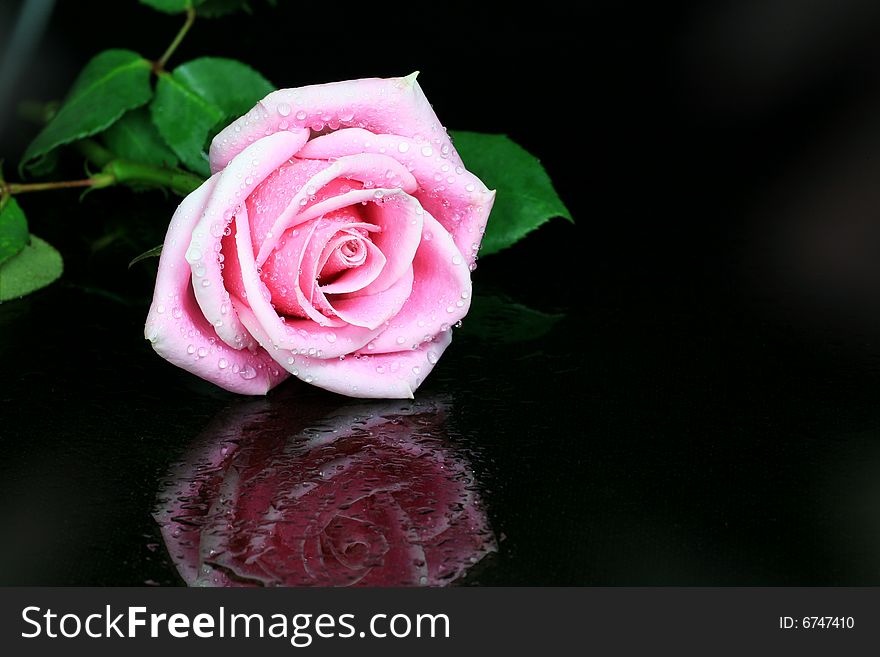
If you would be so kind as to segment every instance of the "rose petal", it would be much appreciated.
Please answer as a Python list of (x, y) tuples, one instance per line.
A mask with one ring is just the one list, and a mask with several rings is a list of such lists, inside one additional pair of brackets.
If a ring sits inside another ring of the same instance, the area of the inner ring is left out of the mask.
[(406, 166), (418, 182), (420, 189), (414, 194), (428, 211), (454, 236), (456, 243), (469, 264), (475, 260), (490, 211), (494, 202), (495, 192), (488, 190), (483, 182), (461, 166), (453, 151), (444, 152), (429, 145), (393, 134), (373, 134), (363, 129), (351, 128), (320, 136), (308, 142), (298, 153), (298, 158), (314, 158), (320, 160), (362, 153), (386, 153)]
[(226, 343), (236, 349), (253, 346), (231, 306), (229, 291), (225, 288), (219, 258), (224, 231), (231, 220), (234, 206), (241, 203), (255, 187), (287, 160), (304, 144), (307, 135), (300, 133), (281, 133), (262, 139), (246, 148), (223, 172), (215, 175), (216, 180), (202, 216), (193, 230), (190, 245), (185, 257), (191, 266), (195, 296), (207, 321), (215, 327), (217, 335)]
[(376, 279), (386, 262), (384, 254), (370, 241), (365, 239), (364, 244), (367, 252), (365, 262), (361, 265), (342, 272), (333, 282), (320, 286), (320, 290), (326, 295), (355, 292), (362, 289)]
[(184, 199), (172, 218), (161, 254), (152, 304), (145, 324), (145, 336), (158, 354), (173, 364), (231, 391), (246, 394), (264, 394), (287, 377), (287, 373), (275, 365), (264, 350), (233, 349), (218, 339), (213, 327), (205, 318), (195, 298), (191, 284), (191, 270), (185, 263), (184, 256), (189, 244), (192, 231), (199, 219), (217, 182), (212, 178)]
[[(392, 158), (382, 155), (357, 154), (336, 159), (333, 163), (312, 177), (295, 195), (286, 209), (279, 215), (260, 247), (257, 257), (258, 267), (266, 260), (286, 230), (307, 220), (343, 206), (335, 205), (334, 197), (316, 203), (311, 207), (305, 204), (309, 197), (340, 177), (374, 185), (378, 181), (383, 182), (394, 181), (395, 188), (399, 188), (405, 191), (415, 191), (417, 184), (415, 179), (402, 165)], [(385, 176), (390, 171), (392, 176)]]
[[(336, 358), (323, 359), (306, 356), (290, 356), (282, 350), (266, 349), (280, 365), (305, 382), (344, 395), (366, 398), (413, 398), (413, 393), (432, 369), (452, 340), (451, 330), (439, 332), (432, 342), (422, 343), (417, 349), (376, 355), (358, 354), (349, 355), (343, 360)], [(238, 313), (245, 325), (260, 344), (270, 344), (271, 340), (252, 311), (243, 305)]]
[(316, 353), (320, 349), (328, 359), (358, 350), (380, 332), (357, 326), (323, 327), (313, 320), (288, 320), (284, 323), (262, 291), (260, 279), (254, 259), (246, 210), (236, 216), (238, 256), (242, 279), (247, 300), (231, 298), (240, 318), (243, 312), (249, 315), (251, 324), (259, 327), (261, 337), (251, 334), (276, 359), (286, 359), (292, 357), (292, 353)]
[(449, 234), (429, 213), (424, 213), (424, 233), (413, 262), (414, 280), (412, 291), (403, 307), (391, 322), (387, 329), (369, 344), (370, 353), (386, 353), (410, 348), (430, 339), (437, 333), (462, 319), (469, 309), (472, 287), (470, 273), (460, 252)]
[(406, 302), (412, 291), (413, 285), (413, 269), (410, 265), (405, 272), (387, 289), (365, 296), (359, 296), (339, 295), (327, 300), (337, 316), (342, 320), (349, 324), (373, 329), (378, 328), (397, 315)]
[[(420, 135), (440, 148), (451, 145), (448, 137), (416, 80), (416, 73), (402, 78), (381, 79), (371, 78), (279, 90), (268, 95), (247, 114), (232, 123), (215, 137), (210, 148), (210, 160), (212, 173), (221, 170), (250, 143), (267, 135), (283, 130), (290, 130), (357, 127), (365, 128), (373, 132), (399, 134), (410, 137)], [(455, 164), (459, 164), (456, 154)]]

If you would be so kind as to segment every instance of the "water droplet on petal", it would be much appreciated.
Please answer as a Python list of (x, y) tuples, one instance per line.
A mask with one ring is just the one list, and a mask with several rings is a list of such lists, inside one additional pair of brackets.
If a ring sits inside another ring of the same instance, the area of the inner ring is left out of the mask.
[(398, 151), (402, 153), (406, 153), (409, 149), (409, 144), (406, 142), (401, 142), (398, 146)]
[(242, 378), (246, 380), (250, 380), (256, 377), (257, 373), (253, 367), (249, 365), (245, 365), (240, 371), (239, 374)]
[(284, 102), (278, 104), (277, 109), (278, 113), (282, 116), (287, 116), (291, 113), (291, 108), (289, 104)]
[(221, 358), (218, 362), (218, 367), (221, 369), (225, 369), (228, 367), (228, 363), (227, 359), (223, 358)]

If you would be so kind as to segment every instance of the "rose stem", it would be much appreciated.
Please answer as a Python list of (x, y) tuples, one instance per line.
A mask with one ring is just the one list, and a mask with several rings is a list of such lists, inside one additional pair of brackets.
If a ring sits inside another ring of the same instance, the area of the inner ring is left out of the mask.
[(195, 10), (191, 5), (187, 10), (186, 21), (171, 43), (160, 58), (155, 63), (154, 71), (158, 72), (164, 70), (165, 65), (182, 41), (192, 26), (196, 16)]

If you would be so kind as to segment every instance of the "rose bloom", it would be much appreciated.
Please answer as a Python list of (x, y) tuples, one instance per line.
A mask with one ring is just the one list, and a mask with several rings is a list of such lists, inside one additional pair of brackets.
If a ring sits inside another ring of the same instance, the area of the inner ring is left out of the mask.
[(410, 398), (452, 340), (450, 328), (467, 314), (471, 296), (471, 272), (495, 195), (466, 168), (413, 76), (395, 79), (366, 79), (275, 91), (217, 135), (210, 146), (211, 177), (180, 204), (166, 234), (145, 333), (156, 352), (174, 364), (233, 392), (262, 395), (291, 374), (316, 386), (354, 397)]
[(185, 583), (192, 586), (444, 586), (464, 576), (471, 567), (497, 548), (468, 462), (442, 440), (442, 410), (432, 403), (337, 410), (319, 418), (319, 400), (304, 413), (297, 404), (252, 402), (218, 418), (168, 477), (155, 512), (168, 551)]

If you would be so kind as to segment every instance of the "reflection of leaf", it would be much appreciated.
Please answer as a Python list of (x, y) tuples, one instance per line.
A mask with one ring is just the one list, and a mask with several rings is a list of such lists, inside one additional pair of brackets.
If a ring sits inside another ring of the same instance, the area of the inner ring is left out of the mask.
[(28, 240), (28, 228), (25, 216), (19, 205), (14, 198), (9, 197), (4, 201), (0, 200), (0, 264), (17, 254), (24, 248)]
[(68, 96), (56, 114), (29, 146), (23, 157), (23, 162), (33, 160), (48, 153), (59, 146), (97, 133), (107, 128), (127, 111), (145, 104), (152, 94), (149, 83), (151, 64), (135, 52), (127, 50), (107, 50), (97, 55), (87, 63), (74, 84)]
[(550, 178), (538, 159), (505, 135), (456, 131), (452, 133), (455, 147), (468, 169), (478, 176), (491, 189), (497, 189), (497, 194), (482, 242), (480, 256), (489, 255), (513, 245), (532, 231), (556, 216), (572, 221), (571, 215), (553, 188)]
[(43, 240), (31, 234), (31, 243), (24, 248), (21, 252), (11, 258), (0, 267), (0, 302), (24, 296), (48, 285), (58, 278), (62, 273), (63, 265), (61, 256), (53, 247)]
[(503, 343), (514, 343), (537, 339), (549, 332), (564, 315), (547, 313), (533, 309), (513, 301), (503, 295), (475, 295), (470, 309), (459, 332), (460, 334), (482, 340)]

